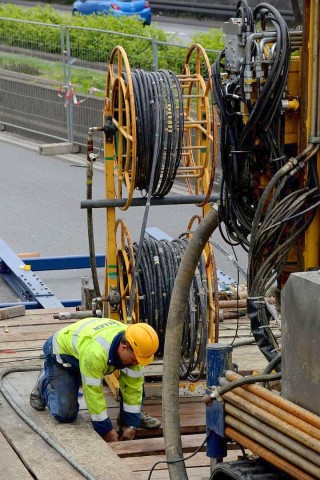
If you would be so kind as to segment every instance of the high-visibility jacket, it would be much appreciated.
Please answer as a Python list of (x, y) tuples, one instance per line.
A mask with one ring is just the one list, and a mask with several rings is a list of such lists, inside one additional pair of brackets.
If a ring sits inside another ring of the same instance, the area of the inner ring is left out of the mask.
[[(107, 405), (103, 390), (103, 377), (112, 373), (117, 367), (111, 363), (116, 356), (116, 348), (119, 344), (121, 334), (126, 330), (127, 326), (117, 321), (105, 318), (86, 318), (61, 329), (53, 337), (53, 351), (59, 363), (64, 363), (62, 358), (66, 355), (74, 357), (79, 360), (79, 367), (82, 379), (82, 384), (85, 401), (95, 429), (101, 436), (107, 433), (112, 427), (107, 410)], [(139, 427), (143, 392), (143, 366), (137, 365), (128, 367), (123, 365), (120, 371), (119, 386), (123, 402), (123, 409), (126, 425)]]

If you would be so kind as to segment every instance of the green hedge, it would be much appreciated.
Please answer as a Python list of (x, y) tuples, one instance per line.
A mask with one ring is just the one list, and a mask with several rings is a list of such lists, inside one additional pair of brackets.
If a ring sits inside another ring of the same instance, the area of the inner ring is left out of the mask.
[[(0, 16), (9, 19), (14, 19), (73, 27), (87, 27), (95, 30), (79, 30), (70, 28), (71, 50), (71, 55), (86, 61), (107, 63), (110, 57), (110, 53), (115, 45), (121, 44), (127, 53), (130, 63), (135, 67), (139, 67), (151, 70), (153, 61), (152, 44), (146, 39), (124, 37), (121, 33), (153, 38), (160, 42), (177, 43), (177, 38), (166, 34), (163, 30), (153, 25), (145, 27), (139, 19), (126, 17), (116, 18), (112, 16), (99, 15), (81, 16), (72, 16), (68, 14), (61, 14), (49, 5), (32, 7), (28, 9), (10, 4), (0, 4)], [(41, 27), (27, 23), (21, 23), (0, 20), (0, 35), (1, 43), (40, 51), (52, 54), (61, 53), (60, 33), (59, 28)], [(180, 73), (186, 53), (186, 49), (168, 45), (158, 44), (159, 68), (164, 68), (172, 70), (176, 73)], [(221, 31), (213, 28), (209, 33), (203, 34), (197, 33), (192, 40), (192, 43), (200, 43), (206, 48), (220, 50), (223, 45), (223, 39)], [(95, 31), (99, 29), (117, 32), (118, 36)], [(210, 60), (214, 59), (211, 54)]]

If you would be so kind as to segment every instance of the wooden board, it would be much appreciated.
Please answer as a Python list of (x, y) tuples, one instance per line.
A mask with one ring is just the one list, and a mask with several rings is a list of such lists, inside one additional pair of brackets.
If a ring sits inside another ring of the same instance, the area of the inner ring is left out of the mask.
[[(127, 473), (123, 476), (117, 473), (116, 460), (112, 462), (113, 473), (105, 475), (107, 470), (105, 466), (102, 477), (98, 472), (95, 477), (112, 479), (129, 478), (136, 480), (147, 480), (151, 469), (155, 463), (160, 462), (152, 473), (152, 480), (170, 479), (166, 463), (162, 424), (158, 430), (137, 430), (136, 439), (132, 441), (106, 445), (92, 429), (90, 416), (86, 409), (84, 401), (80, 398), (80, 411), (76, 423), (69, 425), (58, 424), (46, 412), (36, 412), (29, 406), (29, 396), (37, 374), (33, 372), (29, 374), (15, 374), (5, 380), (15, 398), (32, 417), (34, 421), (48, 429), (49, 434), (63, 444), (81, 464), (93, 469), (109, 457), (116, 459)], [(27, 480), (31, 478), (44, 479), (67, 478), (71, 480), (82, 477), (55, 452), (14, 413), (3, 398), (0, 407), (0, 459), (2, 467), (9, 469), (4, 478)], [(26, 311), (24, 316), (5, 319), (0, 322), (0, 371), (9, 367), (30, 366), (41, 366), (43, 362), (41, 356), (43, 343), (48, 337), (60, 328), (73, 321), (53, 319), (53, 315), (62, 309)], [(200, 392), (198, 397), (181, 398), (179, 407), (180, 425), (184, 455), (191, 455), (204, 441), (206, 432), (205, 417), (205, 406)], [(145, 412), (162, 420), (161, 393), (162, 362), (159, 358), (155, 363), (146, 369), (146, 388), (151, 392), (145, 403)], [(241, 372), (250, 372), (263, 369), (267, 362), (254, 344), (235, 348), (233, 352), (233, 361), (238, 364)], [(220, 337), (219, 342), (227, 344), (244, 339), (250, 339), (250, 326), (247, 318), (243, 317), (239, 320), (226, 320), (220, 324)], [(210, 462), (203, 449), (186, 463), (189, 480), (202, 480), (210, 478)], [(119, 410), (119, 403), (106, 385), (105, 390), (110, 418), (115, 426)], [(231, 450), (227, 457), (236, 458), (236, 453)]]

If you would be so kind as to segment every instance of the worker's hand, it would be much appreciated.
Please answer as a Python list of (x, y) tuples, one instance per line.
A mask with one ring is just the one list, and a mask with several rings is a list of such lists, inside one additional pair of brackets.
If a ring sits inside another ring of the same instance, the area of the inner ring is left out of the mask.
[(108, 443), (113, 442), (117, 442), (119, 441), (118, 434), (115, 429), (113, 429), (111, 430), (103, 436), (103, 439)]
[(135, 436), (136, 430), (135, 428), (126, 428), (123, 432), (120, 438), (120, 441), (133, 440)]

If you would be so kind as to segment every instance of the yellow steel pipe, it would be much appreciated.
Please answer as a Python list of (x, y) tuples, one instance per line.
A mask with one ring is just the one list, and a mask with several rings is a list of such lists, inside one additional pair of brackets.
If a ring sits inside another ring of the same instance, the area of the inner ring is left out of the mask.
[(314, 480), (314, 476), (307, 473), (296, 467), (289, 462), (282, 458), (278, 455), (270, 451), (266, 448), (252, 440), (247, 437), (233, 428), (228, 426), (225, 430), (225, 434), (230, 438), (260, 457), (278, 468), (288, 474), (293, 478), (299, 480)]
[[(246, 385), (242, 387), (267, 401), (293, 415), (299, 419), (303, 420), (316, 428), (320, 429), (320, 417), (316, 415), (280, 396), (258, 385)], [(225, 373), (225, 378), (231, 382), (243, 378), (242, 376), (230, 370)]]
[(302, 444), (315, 451), (320, 453), (320, 442), (319, 440), (291, 425), (284, 419), (279, 418), (271, 413), (260, 407), (241, 397), (235, 393), (229, 392), (223, 395), (223, 399), (235, 406), (254, 416), (258, 419), (277, 429), (281, 432), (298, 441)]
[(299, 468), (314, 476), (316, 478), (320, 478), (320, 468), (315, 465), (304, 458), (275, 441), (263, 433), (260, 432), (248, 425), (229, 415), (227, 415), (225, 419), (226, 424), (232, 427), (241, 433), (254, 440), (261, 445), (262, 445)]
[[(320, 456), (315, 452), (306, 447), (299, 442), (285, 435), (249, 414), (238, 408), (226, 402), (224, 406), (226, 413), (234, 417), (258, 431), (264, 434), (268, 437), (280, 444), (296, 453), (303, 458), (305, 458), (314, 464), (320, 467)], [(233, 425), (227, 421), (227, 415), (225, 420), (228, 425)]]

